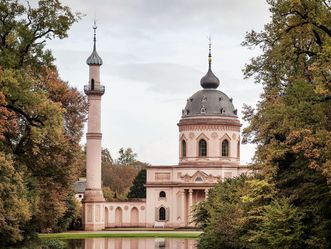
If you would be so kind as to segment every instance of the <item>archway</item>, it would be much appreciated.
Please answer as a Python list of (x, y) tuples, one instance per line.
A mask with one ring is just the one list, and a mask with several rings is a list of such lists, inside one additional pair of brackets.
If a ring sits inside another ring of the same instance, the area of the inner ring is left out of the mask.
[(139, 227), (139, 212), (137, 208), (135, 207), (134, 206), (131, 210), (131, 216), (130, 218), (131, 222), (131, 226), (137, 227), (138, 225)]
[(118, 227), (122, 226), (122, 209), (119, 207), (118, 206), (115, 210), (115, 226)]

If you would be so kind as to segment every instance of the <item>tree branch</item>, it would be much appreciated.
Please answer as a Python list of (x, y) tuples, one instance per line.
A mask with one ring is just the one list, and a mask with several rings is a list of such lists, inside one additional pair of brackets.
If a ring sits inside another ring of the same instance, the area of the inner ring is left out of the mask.
[(44, 126), (44, 123), (40, 117), (41, 116), (31, 117), (27, 114), (21, 109), (12, 105), (8, 104), (9, 105), (0, 105), (7, 108), (19, 114), (24, 117), (25, 120), (32, 126), (36, 127), (40, 127)]

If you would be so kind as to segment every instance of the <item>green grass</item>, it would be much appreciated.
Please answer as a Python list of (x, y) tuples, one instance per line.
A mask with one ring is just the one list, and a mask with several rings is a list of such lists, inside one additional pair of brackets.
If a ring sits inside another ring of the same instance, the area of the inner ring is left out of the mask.
[(74, 239), (95, 238), (112, 238), (110, 237), (117, 238), (121, 237), (126, 238), (198, 238), (200, 234), (201, 233), (124, 233), (114, 233), (108, 232), (110, 233), (63, 233), (43, 234), (39, 234), (39, 238), (44, 239), (54, 238), (59, 239)]

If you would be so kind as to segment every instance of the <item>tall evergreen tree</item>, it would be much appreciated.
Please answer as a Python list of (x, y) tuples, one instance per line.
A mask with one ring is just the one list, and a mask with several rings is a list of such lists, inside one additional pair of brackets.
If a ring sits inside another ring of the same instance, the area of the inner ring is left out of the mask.
[(128, 198), (130, 199), (135, 198), (146, 198), (146, 186), (145, 188), (146, 180), (146, 169), (142, 169), (144, 170), (140, 170), (138, 174), (135, 178), (128, 194)]

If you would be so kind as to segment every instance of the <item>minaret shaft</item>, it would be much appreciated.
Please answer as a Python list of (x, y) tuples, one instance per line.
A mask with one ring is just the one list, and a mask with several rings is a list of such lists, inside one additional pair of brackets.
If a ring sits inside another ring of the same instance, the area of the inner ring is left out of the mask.
[(104, 200), (102, 192), (101, 177), (101, 151), (102, 149), (101, 144), (102, 140), (101, 125), (101, 98), (105, 90), (101, 87), (100, 82), (99, 66), (95, 65), (90, 65), (89, 76), (89, 85), (85, 87), (85, 92), (88, 96), (88, 121), (86, 138), (87, 140), (86, 157), (86, 161), (87, 195), (85, 198), (86, 201), (96, 201), (94, 200), (102, 201)]
[(84, 230), (102, 230), (105, 226), (104, 220), (105, 218), (103, 212), (105, 199), (104, 199), (102, 190), (101, 173), (101, 154), (102, 146), (101, 119), (101, 99), (104, 92), (104, 87), (100, 83), (100, 67), (102, 64), (102, 60), (96, 50), (96, 24), (94, 27), (94, 42), (93, 51), (87, 60), (87, 64), (89, 65), (89, 76), (88, 85), (84, 85), (84, 91), (88, 97), (88, 117), (86, 139), (86, 189), (84, 193), (83, 206), (83, 224)]
[[(88, 94), (88, 122), (86, 138), (87, 140), (86, 163), (87, 189), (97, 190), (101, 190), (101, 144), (102, 140), (101, 125), (101, 96), (98, 91), (100, 88), (100, 65), (89, 65), (89, 86), (91, 90)], [(96, 90), (94, 95), (93, 90)]]
[(86, 161), (86, 165), (87, 187), (89, 189), (97, 189), (101, 190), (101, 142), (102, 138), (101, 129), (101, 96), (95, 95), (89, 95), (88, 98), (89, 109), (88, 120), (88, 125), (86, 137), (87, 141)]

